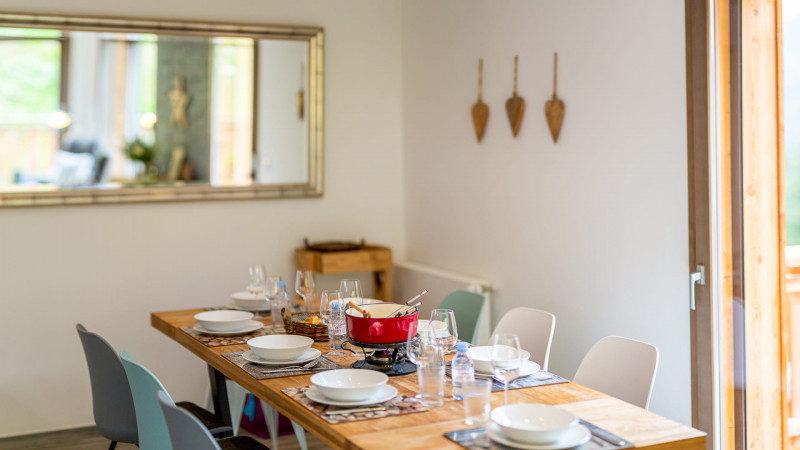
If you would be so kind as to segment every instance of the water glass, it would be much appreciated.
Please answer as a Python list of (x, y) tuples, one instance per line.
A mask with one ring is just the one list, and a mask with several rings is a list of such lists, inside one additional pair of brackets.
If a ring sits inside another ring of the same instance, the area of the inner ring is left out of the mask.
[(462, 389), (463, 401), (465, 416), (465, 423), (468, 425), (481, 425), (485, 424), (489, 421), (490, 407), (491, 380), (485, 379), (476, 379), (463, 382)]
[(417, 370), (420, 394), (420, 399), (423, 406), (430, 408), (442, 406), (444, 402), (444, 393), (445, 365), (436, 362), (417, 364)]
[(250, 279), (246, 289), (250, 293), (254, 295), (259, 295), (263, 293), (265, 287), (266, 275), (266, 270), (264, 264), (257, 264), (249, 266), (249, 275)]
[(301, 309), (308, 313), (308, 297), (314, 292), (315, 286), (313, 271), (309, 270), (297, 270), (295, 284), (295, 292), (303, 298), (303, 305)]
[(275, 296), (269, 299), (270, 307), (270, 314), (272, 325), (272, 329), (273, 333), (281, 333), (285, 332), (285, 326), (282, 314), (281, 309), (288, 307), (288, 306), (285, 300), (282, 296)]
[(440, 346), (445, 353), (450, 353), (454, 351), (458, 338), (457, 326), (454, 311), (449, 309), (434, 309), (431, 314), (429, 325), (428, 335), (436, 345)]
[(267, 276), (265, 283), (265, 295), (268, 300), (276, 296), (280, 293), (279, 282), (283, 279), (279, 276)]
[(362, 288), (361, 287), (360, 280), (356, 279), (344, 279), (340, 281), (340, 292), (345, 305), (346, 305), (352, 300), (356, 305), (361, 306), (363, 302)]
[(504, 404), (508, 404), (508, 386), (519, 374), (521, 369), (520, 350), (520, 343), (517, 335), (513, 334), (497, 334), (492, 337), (491, 345), (492, 345), (491, 355), (493, 371), (496, 377), (502, 380), (504, 384)]
[(324, 290), (320, 298), (320, 316), (324, 324), (328, 327), (329, 345), (331, 351), (326, 354), (327, 357), (333, 357), (346, 356), (341, 352), (336, 351), (337, 347), (341, 349), (341, 340), (344, 333), (344, 316), (341, 311), (342, 306), (340, 292), (335, 290)]

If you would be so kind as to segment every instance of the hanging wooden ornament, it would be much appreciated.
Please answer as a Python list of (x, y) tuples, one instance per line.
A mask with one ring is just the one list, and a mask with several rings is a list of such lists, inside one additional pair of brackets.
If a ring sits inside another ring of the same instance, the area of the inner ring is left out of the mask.
[(489, 111), (488, 106), (482, 102), (482, 82), (483, 60), (482, 57), (479, 61), (479, 73), (478, 88), (479, 86), (478, 100), (472, 107), (472, 118), (475, 130), (477, 141), (481, 142), (487, 124)]
[(525, 103), (523, 98), (517, 95), (518, 63), (518, 56), (515, 56), (514, 63), (514, 86), (513, 95), (506, 102), (506, 110), (510, 123), (513, 136), (516, 137), (519, 131), (525, 108)]
[(549, 129), (554, 142), (557, 142), (560, 132), (565, 112), (565, 106), (562, 100), (557, 98), (557, 52), (554, 55), (554, 90), (552, 99), (546, 102), (545, 107), (545, 113)]

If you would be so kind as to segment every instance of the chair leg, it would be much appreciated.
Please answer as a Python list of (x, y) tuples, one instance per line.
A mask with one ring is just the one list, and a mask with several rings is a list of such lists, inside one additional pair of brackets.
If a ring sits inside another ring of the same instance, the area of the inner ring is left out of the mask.
[(110, 443), (109, 450), (114, 450), (117, 444), (117, 441), (113, 441)]
[(301, 450), (308, 450), (306, 440), (305, 434), (305, 430), (298, 424), (293, 421), (291, 421), (292, 426), (299, 443)]

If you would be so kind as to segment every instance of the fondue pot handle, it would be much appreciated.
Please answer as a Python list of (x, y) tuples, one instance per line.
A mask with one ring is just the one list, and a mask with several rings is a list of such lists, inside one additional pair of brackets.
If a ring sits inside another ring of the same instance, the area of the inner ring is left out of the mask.
[(383, 323), (379, 321), (376, 321), (369, 326), (368, 332), (370, 336), (379, 336), (382, 334), (383, 330)]

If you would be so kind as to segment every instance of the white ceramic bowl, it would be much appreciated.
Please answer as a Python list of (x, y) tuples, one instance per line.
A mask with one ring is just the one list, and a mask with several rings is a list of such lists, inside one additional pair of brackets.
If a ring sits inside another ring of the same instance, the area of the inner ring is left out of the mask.
[(231, 295), (236, 306), (245, 309), (253, 310), (260, 309), (264, 309), (269, 306), (265, 296), (253, 294), (249, 292), (238, 292)]
[(501, 428), (504, 435), (510, 439), (522, 443), (540, 445), (549, 444), (557, 441), (567, 433), (570, 427), (578, 422), (578, 418), (571, 412), (553, 406), (540, 404), (523, 404), (504, 405), (494, 409), (491, 413), (491, 420)]
[[(430, 320), (426, 320), (422, 319), (423, 320), (418, 320), (418, 332), (420, 336), (423, 340), (426, 340), (431, 322)], [(446, 329), (447, 325), (441, 321), (434, 321), (434, 328), (436, 332), (441, 332), (441, 331)], [(437, 333), (435, 334), (441, 334)]]
[(305, 336), (295, 335), (282, 335), (268, 335), (256, 337), (247, 341), (248, 345), (255, 354), (264, 359), (270, 361), (291, 361), (298, 358), (309, 349), (313, 343), (313, 339)]
[[(474, 363), (476, 371), (486, 374), (490, 374), (493, 373), (492, 362), (492, 346), (477, 346), (469, 348), (468, 353)], [(530, 353), (521, 349), (520, 352), (520, 360), (528, 360), (530, 357)]]
[(220, 310), (216, 311), (208, 311), (196, 314), (194, 318), (201, 327), (209, 331), (213, 331), (222, 332), (239, 330), (245, 328), (253, 318), (253, 313), (244, 311), (228, 310)]
[(330, 399), (340, 401), (352, 401), (356, 402), (365, 400), (377, 393), (378, 389), (386, 383), (388, 379), (387, 375), (383, 373), (371, 370), (359, 369), (341, 369), (316, 373), (311, 378), (311, 382), (319, 391), (322, 395)]

